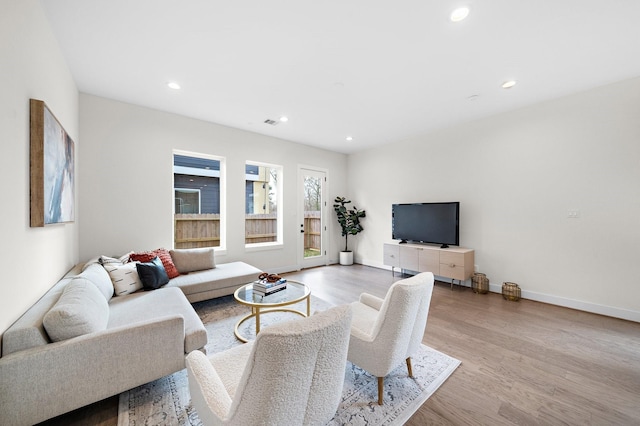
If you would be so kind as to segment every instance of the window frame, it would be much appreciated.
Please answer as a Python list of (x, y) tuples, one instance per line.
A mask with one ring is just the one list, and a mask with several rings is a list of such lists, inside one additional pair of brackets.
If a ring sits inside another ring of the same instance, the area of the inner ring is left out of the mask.
[[(175, 197), (175, 183), (174, 176), (176, 172), (174, 164), (174, 155), (184, 156), (219, 161), (219, 212), (220, 218), (219, 223), (220, 229), (219, 242), (219, 246), (212, 247), (216, 254), (224, 255), (227, 251), (227, 199), (226, 195), (227, 191), (226, 157), (203, 153), (176, 149), (172, 149), (171, 165), (173, 186), (172, 197)], [(175, 236), (175, 220), (172, 220), (172, 232)], [(175, 218), (175, 202), (172, 201), (174, 216)], [(175, 248), (175, 238), (172, 243)], [(200, 201), (200, 211), (202, 203)]]

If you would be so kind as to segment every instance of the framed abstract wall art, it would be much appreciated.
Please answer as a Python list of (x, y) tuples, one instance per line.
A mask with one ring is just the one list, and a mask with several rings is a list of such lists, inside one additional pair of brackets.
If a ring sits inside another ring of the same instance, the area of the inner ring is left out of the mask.
[(75, 147), (73, 141), (43, 101), (30, 99), (30, 221), (31, 227), (42, 227), (51, 224), (73, 222), (75, 218)]

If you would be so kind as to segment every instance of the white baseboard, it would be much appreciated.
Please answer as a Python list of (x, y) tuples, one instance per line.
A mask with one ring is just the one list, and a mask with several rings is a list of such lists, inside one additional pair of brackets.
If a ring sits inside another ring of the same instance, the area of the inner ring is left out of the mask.
[[(564, 307), (612, 317), (636, 322), (640, 322), (640, 312), (609, 306), (551, 295), (524, 290), (521, 290), (522, 298)], [(498, 293), (502, 293), (501, 285), (490, 285), (490, 291)]]
[(272, 269), (274, 270), (270, 269), (270, 273), (280, 274), (289, 272), (293, 272), (300, 271), (301, 267), (298, 265), (284, 265), (286, 266), (282, 266)]
[(373, 261), (366, 259), (361, 259), (356, 255), (355, 259), (354, 257), (354, 262), (367, 266), (375, 267), (376, 268), (381, 269), (385, 269), (391, 271), (392, 268), (377, 261)]
[[(524, 290), (521, 293), (522, 298), (535, 301), (602, 315), (636, 322), (640, 322), (640, 312), (582, 301), (541, 293)], [(390, 266), (384, 265), (374, 261), (362, 260), (361, 264), (381, 269), (392, 270)], [(501, 294), (502, 290), (501, 284), (490, 284), (490, 291), (496, 293)], [(468, 279), (467, 281), (461, 284), (470, 288), (470, 283)], [(439, 281), (451, 282), (449, 280), (438, 277)]]
[[(301, 271), (302, 267), (299, 265), (284, 265), (286, 266), (282, 266), (274, 268), (273, 269), (269, 268), (269, 272), (279, 274), (293, 272)], [(331, 258), (327, 264), (328, 265), (340, 263), (336, 260), (331, 260)]]

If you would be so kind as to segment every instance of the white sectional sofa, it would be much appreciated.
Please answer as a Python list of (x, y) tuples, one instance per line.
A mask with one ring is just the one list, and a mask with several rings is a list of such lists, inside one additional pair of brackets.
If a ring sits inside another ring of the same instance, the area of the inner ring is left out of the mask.
[(54, 286), (3, 334), (0, 362), (0, 425), (31, 425), (116, 394), (183, 369), (186, 354), (194, 350), (202, 350), (207, 342), (207, 331), (190, 303), (231, 294), (239, 287), (255, 279), (262, 271), (243, 262), (214, 265), (213, 250), (189, 249), (170, 252), (181, 275), (172, 279), (164, 286), (154, 291), (139, 291), (122, 296), (114, 296), (111, 278), (101, 264), (77, 265)]

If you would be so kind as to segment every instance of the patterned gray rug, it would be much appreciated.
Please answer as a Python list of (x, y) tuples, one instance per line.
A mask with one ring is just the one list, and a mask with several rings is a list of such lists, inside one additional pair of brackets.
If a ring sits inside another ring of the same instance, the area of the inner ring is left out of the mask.
[[(377, 405), (377, 379), (348, 361), (342, 400), (335, 416), (329, 425), (400, 425), (406, 422), (454, 371), (460, 365), (460, 361), (426, 346), (422, 345), (417, 355), (412, 360), (414, 378), (409, 378), (404, 363), (385, 378), (385, 402), (383, 406)], [(186, 369), (120, 394), (118, 426), (149, 425), (178, 425), (201, 426), (196, 410), (191, 406)], [(209, 354), (225, 350), (241, 343), (234, 337), (234, 328), (239, 318), (248, 313), (248, 308), (236, 303), (230, 296), (193, 304), (207, 329), (209, 342), (206, 348)], [(264, 328), (271, 323), (300, 317), (294, 314), (278, 312), (260, 316)], [(245, 337), (255, 336), (254, 321), (248, 320), (240, 330)], [(311, 303), (312, 312), (328, 308), (330, 304), (312, 296)], [(304, 312), (306, 306), (302, 303), (293, 307)]]

